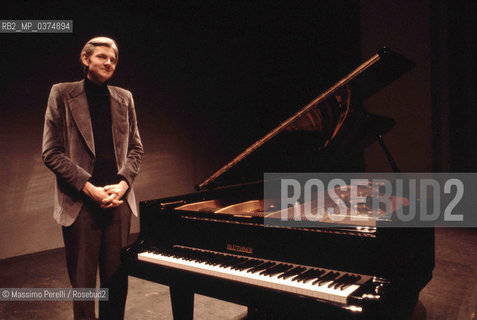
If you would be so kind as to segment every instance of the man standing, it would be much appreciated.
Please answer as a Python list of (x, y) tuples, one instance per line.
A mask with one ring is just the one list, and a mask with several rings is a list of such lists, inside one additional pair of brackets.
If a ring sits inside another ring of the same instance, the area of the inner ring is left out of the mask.
[[(84, 67), (85, 75), (83, 80), (76, 82), (54, 84), (51, 90), (46, 111), (43, 138), (43, 159), (47, 167), (56, 174), (56, 187), (54, 211), (54, 218), (62, 227), (69, 277), (73, 288), (94, 288), (96, 284), (96, 273), (99, 264), (101, 287), (109, 289), (109, 301), (100, 301), (99, 311), (101, 319), (123, 319), (127, 288), (127, 276), (120, 267), (120, 250), (126, 245), (129, 232), (131, 210), (137, 217), (137, 209), (132, 184), (139, 170), (142, 161), (143, 149), (137, 125), (134, 104), (130, 91), (106, 84), (114, 73), (118, 59), (118, 49), (114, 40), (104, 37), (96, 37), (87, 42), (81, 52), (80, 60)], [(74, 319), (94, 319), (94, 301), (74, 301)]]

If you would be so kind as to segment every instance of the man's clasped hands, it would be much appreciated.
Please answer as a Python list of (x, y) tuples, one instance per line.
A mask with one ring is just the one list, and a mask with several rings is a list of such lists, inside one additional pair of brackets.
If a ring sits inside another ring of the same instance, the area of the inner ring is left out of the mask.
[(123, 203), (122, 197), (123, 197), (129, 187), (128, 183), (122, 180), (117, 184), (108, 185), (103, 187), (98, 187), (89, 182), (90, 181), (86, 182), (82, 190), (85, 194), (95, 202), (100, 205), (101, 208), (110, 208), (117, 207)]

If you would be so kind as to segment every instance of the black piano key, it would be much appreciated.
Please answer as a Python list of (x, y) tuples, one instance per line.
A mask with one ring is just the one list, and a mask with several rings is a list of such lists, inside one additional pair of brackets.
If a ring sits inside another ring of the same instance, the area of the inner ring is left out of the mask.
[(278, 278), (285, 279), (292, 277), (306, 270), (306, 268), (304, 267), (296, 267), (288, 271), (283, 273), (282, 275), (278, 276)]
[(247, 266), (252, 264), (253, 263), (253, 259), (245, 259), (241, 261), (236, 263), (235, 265), (231, 266), (231, 269), (234, 270), (240, 270), (242, 268), (247, 268)]
[(258, 260), (254, 259), (248, 259), (232, 267), (232, 270), (244, 270), (250, 268), (254, 266), (258, 263)]
[(347, 278), (342, 280), (338, 285), (337, 283), (334, 287), (337, 289), (341, 289), (342, 290), (350, 285), (355, 283), (357, 281), (357, 277), (353, 275), (348, 274), (348, 276)]
[(245, 258), (241, 257), (243, 258), (237, 258), (233, 261), (231, 261), (228, 267), (232, 269), (234, 269), (238, 266), (243, 264), (250, 260), (250, 259)]
[(350, 280), (349, 278), (349, 282), (348, 280), (347, 283), (343, 284), (340, 289), (343, 290), (344, 290), (351, 285), (356, 283), (357, 282), (361, 279), (361, 276), (355, 276), (357, 275), (353, 276)]
[(234, 269), (240, 271), (244, 271), (251, 268), (263, 263), (263, 261), (255, 259), (253, 259), (243, 264), (241, 264), (233, 268)]
[(262, 270), (263, 269), (259, 269), (264, 266), (266, 267), (264, 268), (268, 267), (264, 265), (268, 264), (267, 263), (263, 261), (258, 261), (260, 262), (256, 264), (252, 267), (247, 269), (247, 273), (252, 273), (258, 270)]
[(288, 270), (291, 266), (281, 263), (260, 272), (260, 275), (269, 276), (276, 274), (281, 273), (286, 270)]
[(242, 263), (246, 262), (250, 260), (249, 258), (241, 257), (239, 258), (237, 258), (237, 259), (231, 267), (234, 266), (236, 266)]
[(230, 261), (229, 265), (227, 266), (228, 268), (232, 268), (242, 262), (244, 261), (241, 259), (237, 259), (233, 261)]
[(314, 270), (315, 269), (307, 269), (307, 270), (297, 275), (290, 280), (295, 281), (299, 282), (301, 281), (310, 275)]
[(332, 288), (336, 289), (344, 283), (345, 283), (350, 279), (351, 275), (347, 274), (344, 274), (337, 278), (329, 284), (328, 283), (328, 288)]
[(329, 271), (329, 272), (320, 277), (314, 281), (313, 280), (312, 285), (317, 285), (321, 286), (322, 284), (334, 279), (334, 278), (338, 276), (340, 274), (337, 272)]
[(307, 269), (303, 267), (295, 267), (291, 269), (278, 276), (279, 279), (287, 279), (292, 277), (298, 274), (299, 274), (305, 270)]
[(241, 260), (236, 263), (232, 266), (231, 267), (232, 270), (239, 270), (241, 268), (245, 267), (247, 265), (251, 264), (254, 259), (244, 258), (241, 259)]
[(303, 279), (303, 283), (306, 283), (314, 279), (318, 278), (324, 274), (326, 272), (323, 270), (317, 269), (313, 269), (314, 271), (305, 279)]
[(261, 271), (259, 274), (262, 275), (267, 275), (271, 272), (272, 272), (278, 268), (279, 268), (283, 265), (281, 264), (277, 264), (271, 267)]
[(264, 270), (272, 267), (277, 264), (273, 262), (267, 262), (265, 263), (257, 266), (255, 271), (250, 272), (252, 273), (256, 273), (262, 271), (260, 270)]
[(267, 273), (269, 274), (266, 275), (271, 276), (277, 275), (286, 271), (291, 269), (294, 267), (291, 265), (285, 264), (281, 264), (281, 267)]
[(218, 254), (214, 254), (216, 255), (212, 255), (208, 260), (208, 264), (212, 266), (216, 266), (223, 262), (224, 260), (224, 255)]
[(262, 270), (266, 269), (275, 265), (275, 263), (271, 262), (265, 262), (261, 264), (260, 264), (255, 267), (252, 268), (246, 271), (249, 273), (255, 273)]
[(219, 266), (224, 267), (228, 267), (234, 264), (235, 264), (238, 259), (237, 257), (233, 256), (228, 256), (230, 257), (225, 257), (219, 264)]
[(304, 272), (296, 276), (291, 280), (293, 281), (302, 282), (304, 283), (309, 281), (318, 277), (322, 274), (324, 273), (324, 271), (314, 268), (309, 268)]

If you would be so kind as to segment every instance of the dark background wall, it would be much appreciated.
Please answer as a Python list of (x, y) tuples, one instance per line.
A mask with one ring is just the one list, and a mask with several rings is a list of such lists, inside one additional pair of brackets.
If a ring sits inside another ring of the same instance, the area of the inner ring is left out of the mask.
[[(405, 172), (428, 172), (432, 170), (431, 90), (430, 7), (428, 1), (387, 1), (367, 0), (361, 2), (361, 35), (363, 56), (368, 56), (377, 50), (379, 46), (385, 45), (397, 51), (415, 62), (417, 66), (408, 73), (366, 101), (366, 106), (369, 111), (390, 117), (396, 121), (396, 126), (383, 138), (401, 170)], [(386, 172), (390, 170), (390, 166), (378, 144), (376, 143), (365, 150), (367, 170), (373, 172)]]
[[(0, 34), (0, 114), (2, 121), (0, 128), (0, 259), (62, 246), (61, 229), (52, 218), (54, 178), (41, 161), (41, 140), (45, 107), (51, 85), (58, 82), (79, 80), (81, 74), (78, 59), (81, 48), (87, 40), (98, 35), (107, 35), (117, 40), (120, 50), (119, 63), (112, 84), (132, 90), (135, 99), (139, 125), (146, 152), (142, 169), (135, 183), (138, 201), (192, 192), (195, 185), (297, 110), (382, 47), (386, 45), (417, 62), (415, 69), (365, 103), (370, 110), (396, 119), (397, 125), (385, 138), (403, 171), (431, 171), (433, 167), (432, 153), (436, 148), (433, 138), (431, 20), (432, 6), (426, 1), (342, 1), (308, 2), (266, 2), (219, 1), (195, 2), (157, 1), (100, 3), (84, 1), (74, 3), (46, 1), (20, 1), (12, 8), (2, 7), (1, 19), (73, 19), (75, 31), (71, 34)], [(389, 167), (377, 145), (372, 145), (366, 152), (366, 170), (371, 171), (390, 171)], [(132, 232), (138, 232), (138, 221), (133, 219)], [(446, 135), (446, 127), (438, 126)]]
[[(41, 160), (41, 140), (45, 107), (51, 84), (63, 81), (74, 81), (80, 78), (79, 53), (85, 42), (94, 36), (105, 35), (117, 40), (120, 50), (119, 63), (112, 84), (129, 89), (134, 94), (140, 130), (146, 151), (142, 170), (135, 183), (138, 201), (192, 192), (195, 185), (317, 95), (332, 82), (345, 74), (360, 61), (359, 36), (359, 2), (325, 1), (312, 5), (302, 4), (241, 2), (231, 1), (190, 3), (182, 5), (172, 1), (103, 3), (79, 2), (73, 5), (25, 1), (9, 11), (2, 12), (2, 16), (13, 19), (74, 19), (74, 34), (1, 34), (0, 90), (2, 119), (1, 134), (1, 169), (0, 212), (3, 222), (0, 227), (0, 258), (18, 255), (62, 246), (61, 229), (52, 219), (52, 205), (54, 185), (53, 174), (46, 169)], [(132, 232), (138, 232), (138, 222), (133, 220)]]

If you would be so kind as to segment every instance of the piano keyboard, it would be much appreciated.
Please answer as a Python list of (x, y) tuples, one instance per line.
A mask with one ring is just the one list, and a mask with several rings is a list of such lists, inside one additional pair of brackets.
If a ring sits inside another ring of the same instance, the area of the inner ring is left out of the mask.
[(171, 249), (160, 249), (143, 252), (138, 254), (138, 260), (220, 278), (232, 280), (253, 285), (277, 290), (343, 304), (347, 304), (347, 298), (363, 284), (372, 278), (370, 276), (348, 273), (275, 261), (222, 253), (194, 248), (175, 246)]

